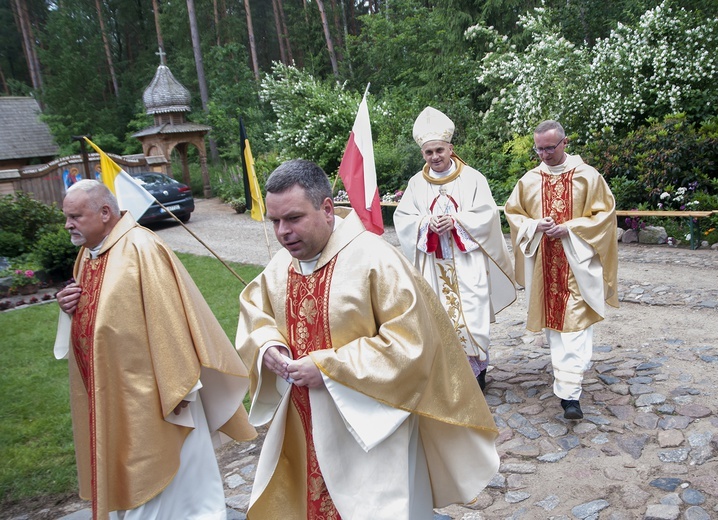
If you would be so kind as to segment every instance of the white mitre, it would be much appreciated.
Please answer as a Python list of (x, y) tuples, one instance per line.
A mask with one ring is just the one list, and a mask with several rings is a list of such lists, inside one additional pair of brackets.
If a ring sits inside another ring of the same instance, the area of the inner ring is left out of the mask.
[(430, 106), (424, 109), (419, 115), (416, 120), (413, 127), (413, 138), (421, 148), (424, 143), (431, 141), (438, 140), (450, 143), (455, 129), (453, 121), (440, 111)]

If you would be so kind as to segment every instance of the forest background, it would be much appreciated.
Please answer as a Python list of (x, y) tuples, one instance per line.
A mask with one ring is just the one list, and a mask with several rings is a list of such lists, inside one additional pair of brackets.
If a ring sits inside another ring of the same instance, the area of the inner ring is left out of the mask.
[[(314, 160), (335, 178), (362, 94), (370, 83), (368, 99), (380, 193), (390, 201), (424, 162), (410, 132), (416, 116), (428, 104), (448, 114), (456, 124), (454, 143), (457, 154), (488, 177), (497, 204), (503, 204), (519, 177), (539, 162), (532, 150), (532, 130), (543, 118), (561, 120), (571, 140), (569, 153), (578, 153), (605, 175), (616, 197), (618, 209), (718, 209), (718, 52), (718, 2), (714, 0), (615, 0), (231, 0), (0, 0), (0, 86), (2, 94), (36, 96), (63, 155), (80, 151), (72, 135), (89, 134), (104, 151), (125, 154), (142, 152), (140, 143), (130, 134), (153, 124), (142, 104), (142, 94), (160, 62), (157, 49), (162, 48), (173, 75), (193, 93), (193, 109), (188, 119), (210, 125), (212, 188), (226, 199), (241, 194), (241, 182), (232, 182), (240, 160), (238, 117), (244, 119), (261, 178), (283, 160), (298, 157)], [(717, 215), (702, 230), (712, 243), (718, 242)], [(666, 226), (681, 227), (683, 219), (666, 219)], [(198, 166), (193, 173), (201, 194)], [(639, 222), (629, 219), (623, 225), (635, 227)], [(681, 229), (669, 230), (669, 236), (679, 236)]]

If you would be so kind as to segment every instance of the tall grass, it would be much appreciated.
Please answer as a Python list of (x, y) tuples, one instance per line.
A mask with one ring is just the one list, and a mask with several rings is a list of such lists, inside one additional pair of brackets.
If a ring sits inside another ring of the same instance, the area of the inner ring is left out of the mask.
[[(34, 497), (72, 492), (76, 489), (76, 472), (68, 394), (67, 361), (55, 361), (52, 351), (59, 308), (54, 302), (0, 313), (0, 478), (0, 504)], [(181, 260), (187, 268), (231, 341), (235, 338), (238, 313), (238, 296), (244, 286), (214, 258), (178, 254)], [(249, 281), (261, 271), (260, 267), (231, 264), (233, 268), (245, 281)]]

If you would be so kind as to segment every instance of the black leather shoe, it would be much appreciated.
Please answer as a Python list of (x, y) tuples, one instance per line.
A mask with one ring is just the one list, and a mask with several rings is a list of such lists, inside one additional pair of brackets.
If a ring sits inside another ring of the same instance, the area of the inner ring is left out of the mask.
[(583, 414), (578, 400), (565, 400), (561, 399), (561, 405), (564, 410), (564, 419), (577, 420), (583, 418)]
[(486, 369), (485, 369), (481, 371), (477, 377), (477, 380), (479, 384), (481, 391), (483, 392), (486, 386), (486, 380), (485, 382), (486, 374)]

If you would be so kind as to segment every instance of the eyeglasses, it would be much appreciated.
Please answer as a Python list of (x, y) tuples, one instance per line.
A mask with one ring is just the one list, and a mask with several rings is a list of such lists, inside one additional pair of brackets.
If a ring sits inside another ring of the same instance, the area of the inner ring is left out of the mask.
[(533, 150), (536, 154), (540, 155), (542, 153), (553, 153), (560, 144), (564, 141), (565, 137), (564, 135), (556, 145), (547, 147), (539, 148), (535, 147), (534, 145)]

